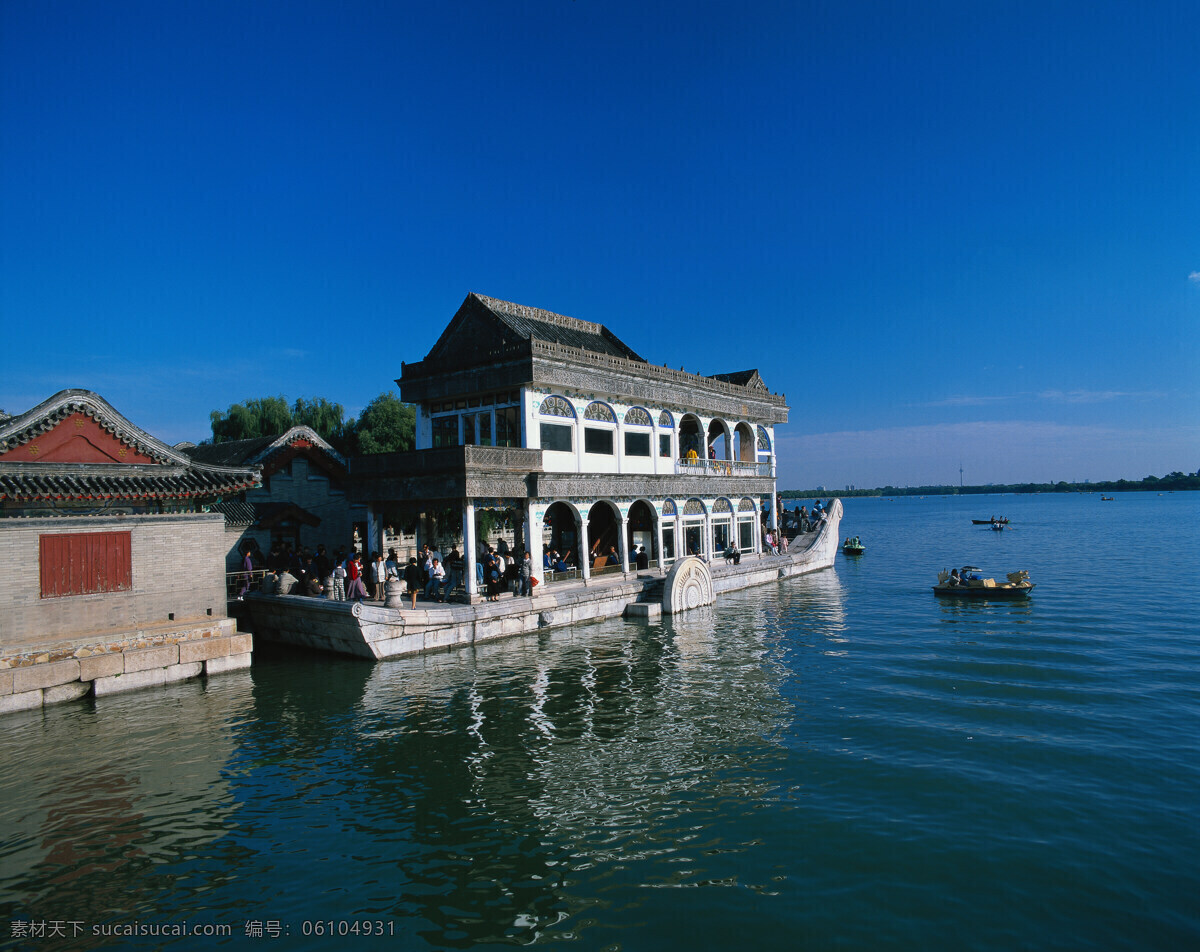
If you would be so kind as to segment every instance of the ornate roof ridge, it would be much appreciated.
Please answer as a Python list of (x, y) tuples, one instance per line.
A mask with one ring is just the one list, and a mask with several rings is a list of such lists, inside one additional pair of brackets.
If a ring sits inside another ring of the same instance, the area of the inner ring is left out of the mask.
[(0, 422), (0, 456), (50, 430), (67, 417), (75, 413), (86, 415), (121, 442), (160, 462), (170, 462), (182, 465), (192, 465), (189, 458), (132, 423), (95, 392), (83, 389), (65, 389), (27, 411)]
[(712, 387), (715, 391), (730, 394), (750, 392), (775, 398), (775, 402), (786, 403), (786, 395), (771, 391), (759, 375), (762, 390), (724, 379), (724, 375), (705, 375), (682, 370), (674, 370), (665, 364), (661, 365), (650, 362), (636, 362), (623, 357), (601, 354), (568, 345), (534, 339), (531, 350), (550, 355), (562, 354), (580, 357), (590, 363), (604, 364), (618, 369), (624, 364), (636, 364), (638, 372), (674, 381)]
[(535, 320), (596, 334), (603, 333), (604, 325), (560, 314), (543, 309), (515, 303), (495, 298), (475, 292), (470, 293), (489, 309), (498, 313), (531, 320)]
[(314, 430), (306, 425), (297, 425), (290, 428), (278, 437), (264, 449), (249, 460), (250, 465), (263, 462), (268, 456), (286, 447), (299, 438), (305, 439), (344, 465), (346, 461), (337, 451)]

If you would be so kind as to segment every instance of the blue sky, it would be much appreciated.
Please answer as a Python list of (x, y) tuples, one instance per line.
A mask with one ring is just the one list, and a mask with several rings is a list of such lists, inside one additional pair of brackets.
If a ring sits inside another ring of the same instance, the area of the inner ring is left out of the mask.
[(209, 436), (208, 412), (256, 395), (327, 396), (355, 414), (429, 348), (469, 290), (604, 323), (649, 360), (707, 374), (755, 367), (792, 408), (779, 442), (781, 487), (948, 483), (969, 483), (1126, 478), (1200, 468), (1200, 32), (1193, 3), (917, 2), (666, 3), (554, 2), (70, 2), (3, 0), (0, 12), (0, 408), (19, 413), (66, 386), (94, 389), (148, 431), (170, 442)]

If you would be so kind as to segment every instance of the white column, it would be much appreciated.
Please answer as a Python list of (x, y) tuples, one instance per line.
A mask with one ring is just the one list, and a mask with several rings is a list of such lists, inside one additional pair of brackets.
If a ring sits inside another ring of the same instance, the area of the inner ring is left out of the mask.
[(530, 553), (532, 566), (531, 577), (537, 580), (539, 585), (544, 584), (544, 577), (542, 530), (542, 515), (531, 502), (526, 508), (525, 531), (527, 549)]
[(660, 573), (662, 572), (664, 563), (663, 546), (663, 529), (661, 509), (661, 505), (657, 507), (655, 514), (658, 568)]
[(629, 545), (628, 535), (629, 527), (629, 521), (627, 515), (623, 515), (621, 521), (620, 553), (622, 562), (622, 571), (627, 574), (630, 570)]
[(584, 466), (584, 444), (583, 419), (576, 407), (576, 415), (573, 422), (574, 436), (576, 443), (577, 472), (582, 473), (585, 471)]
[(710, 562), (714, 557), (713, 546), (712, 523), (711, 511), (706, 511), (704, 517), (702, 536), (702, 553)]
[(590, 579), (590, 570), (589, 545), (586, 513), (580, 512), (578, 525), (579, 529), (579, 550), (577, 555), (579, 563), (581, 577), (585, 580)]
[(476, 573), (477, 551), (475, 523), (475, 510), (472, 502), (468, 499), (465, 504), (463, 516), (464, 562), (464, 586), (469, 598), (479, 594)]

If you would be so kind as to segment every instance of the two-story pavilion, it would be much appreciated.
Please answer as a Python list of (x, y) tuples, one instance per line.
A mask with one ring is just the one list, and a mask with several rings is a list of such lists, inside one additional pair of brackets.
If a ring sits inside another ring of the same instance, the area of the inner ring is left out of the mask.
[(628, 572), (640, 546), (654, 564), (665, 568), (683, 554), (718, 555), (730, 541), (744, 552), (761, 552), (762, 517), (775, 526), (775, 425), (788, 421), (786, 398), (770, 392), (756, 370), (705, 376), (648, 363), (603, 325), (470, 293), (423, 361), (403, 364), (399, 384), (402, 399), (417, 406), (415, 451), (354, 458), (351, 463), (350, 499), (367, 504), (373, 547), (383, 519), (394, 520), (397, 512), (437, 512), (462, 522), (468, 589), (474, 595), (477, 519), (481, 510), (518, 511), (520, 539), (532, 541), (536, 574), (541, 578), (543, 540), (574, 562), (583, 578), (615, 546), (622, 571)]

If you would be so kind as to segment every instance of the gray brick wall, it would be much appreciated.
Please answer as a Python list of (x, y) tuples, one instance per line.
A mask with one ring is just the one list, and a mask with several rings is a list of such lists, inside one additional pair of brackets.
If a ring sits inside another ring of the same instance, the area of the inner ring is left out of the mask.
[[(291, 474), (279, 472), (269, 477), (269, 486), (247, 491), (246, 500), (253, 503), (272, 502), (292, 503), (322, 520), (317, 526), (302, 526), (299, 533), (301, 546), (309, 546), (315, 551), (317, 544), (325, 544), (331, 553), (340, 546), (350, 547), (354, 521), (365, 522), (367, 518), (366, 506), (353, 506), (344, 492), (332, 486), (327, 476), (315, 469), (311, 469), (304, 458), (294, 458), (291, 464)], [(242, 559), (240, 548), (244, 540), (255, 539), (263, 553), (269, 552), (271, 535), (269, 530), (248, 529), (244, 531), (232, 530), (226, 534), (225, 571), (233, 572), (241, 568)]]
[[(210, 617), (226, 617), (224, 574), (226, 542), (221, 514), (182, 514), (178, 515), (0, 519), (0, 569), (6, 582), (0, 588), (0, 653), (109, 633), (118, 634), (167, 622), (172, 612), (177, 622)], [(42, 599), (40, 595), (39, 544), (40, 535), (103, 531), (130, 531), (132, 548), (132, 591)]]

